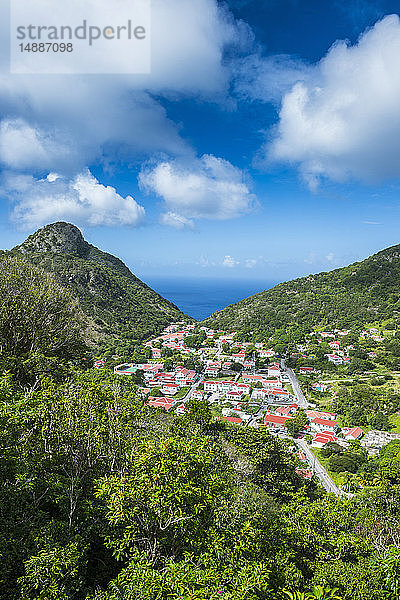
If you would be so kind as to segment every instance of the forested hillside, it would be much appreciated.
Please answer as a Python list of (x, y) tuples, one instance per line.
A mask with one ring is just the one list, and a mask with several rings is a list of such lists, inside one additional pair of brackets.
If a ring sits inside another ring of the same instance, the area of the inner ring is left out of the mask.
[(399, 324), (400, 318), (400, 244), (386, 249), (362, 261), (340, 269), (309, 276), (283, 283), (230, 306), (208, 318), (205, 323), (216, 328), (237, 330), (272, 335), (276, 329), (291, 327), (295, 330), (310, 331), (316, 327), (330, 328), (329, 326), (344, 328), (361, 326), (366, 323), (390, 320)]
[(81, 313), (78, 304), (48, 275), (19, 257), (2, 258), (0, 272), (0, 453), (0, 598), (11, 600), (210, 600), (218, 598), (233, 600), (396, 600), (400, 589), (400, 473), (397, 444), (386, 451), (377, 482), (354, 496), (339, 498), (326, 495), (313, 479), (304, 479), (296, 471), (301, 464), (288, 442), (273, 437), (264, 428), (236, 427), (214, 418), (206, 400), (188, 400), (183, 417), (151, 409), (137, 392), (130, 378), (117, 378), (110, 369), (93, 369), (76, 359), (84, 353)]
[(46, 226), (32, 235), (21, 245), (16, 247), (8, 253), (12, 256), (22, 256), (26, 260), (54, 276), (58, 282), (76, 297), (85, 316), (87, 325), (86, 334), (90, 341), (100, 342), (107, 340), (107, 344), (129, 346), (129, 342), (142, 339), (160, 331), (168, 324), (186, 318), (177, 307), (160, 296), (134, 275), (121, 260), (96, 248), (85, 241), (79, 229), (73, 225), (61, 222)]

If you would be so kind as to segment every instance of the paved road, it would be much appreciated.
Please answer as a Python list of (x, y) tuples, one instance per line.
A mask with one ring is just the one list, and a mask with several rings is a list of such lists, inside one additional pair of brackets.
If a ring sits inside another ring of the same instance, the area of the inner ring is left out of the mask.
[(327, 492), (331, 492), (338, 496), (342, 495), (341, 491), (336, 485), (315, 455), (311, 451), (306, 442), (302, 439), (294, 439), (299, 448), (305, 455), (313, 473), (319, 478), (322, 485)]
[(308, 408), (309, 404), (301, 390), (299, 383), (297, 379), (296, 375), (293, 370), (285, 365), (285, 360), (281, 358), (281, 368), (286, 369), (286, 373), (290, 379), (290, 383), (293, 389), (293, 391), (296, 396), (298, 400), (299, 407), (304, 409)]
[(183, 402), (191, 397), (192, 393), (204, 380), (204, 375), (200, 375), (199, 379), (194, 383), (191, 385), (185, 396), (177, 400), (177, 404)]
[[(336, 485), (323, 466), (310, 449), (306, 441), (302, 439), (294, 439), (299, 448), (306, 456), (308, 463), (312, 470), (320, 480), (322, 485), (327, 492), (331, 492), (338, 496), (342, 495), (341, 490)], [(285, 362), (282, 358), (280, 367), (285, 368), (294, 392), (298, 399), (298, 403), (300, 407), (305, 409), (308, 407), (308, 403), (301, 389), (296, 376), (293, 370), (285, 366)]]

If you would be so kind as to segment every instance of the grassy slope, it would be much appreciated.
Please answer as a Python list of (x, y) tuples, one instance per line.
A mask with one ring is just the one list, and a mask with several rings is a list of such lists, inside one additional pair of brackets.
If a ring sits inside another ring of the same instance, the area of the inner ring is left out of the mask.
[(317, 327), (327, 327), (331, 324), (342, 328), (372, 322), (378, 322), (393, 318), (398, 322), (400, 313), (400, 244), (382, 251), (361, 262), (326, 273), (326, 272), (283, 283), (230, 306), (210, 316), (205, 322), (215, 327), (252, 331), (256, 333), (273, 333), (274, 330), (291, 325), (308, 331)]

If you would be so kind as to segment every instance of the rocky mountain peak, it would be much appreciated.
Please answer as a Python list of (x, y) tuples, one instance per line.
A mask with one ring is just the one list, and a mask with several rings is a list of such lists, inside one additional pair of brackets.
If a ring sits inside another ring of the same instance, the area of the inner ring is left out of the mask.
[(51, 252), (59, 254), (75, 254), (83, 257), (87, 255), (90, 249), (89, 245), (85, 240), (79, 228), (72, 224), (64, 222), (57, 222), (48, 225), (40, 229), (29, 237), (22, 245), (18, 247), (18, 251), (23, 253), (32, 252)]

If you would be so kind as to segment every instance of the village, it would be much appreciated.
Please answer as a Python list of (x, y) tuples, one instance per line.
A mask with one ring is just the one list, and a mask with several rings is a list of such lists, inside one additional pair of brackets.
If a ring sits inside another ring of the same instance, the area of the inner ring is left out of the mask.
[[(312, 394), (329, 394), (330, 385), (315, 379), (320, 373), (315, 367), (302, 364), (294, 369), (286, 365), (287, 356), (278, 355), (270, 344), (237, 341), (236, 332), (215, 331), (206, 327), (197, 327), (193, 324), (178, 323), (168, 326), (159, 336), (145, 342), (144, 346), (149, 357), (146, 363), (123, 363), (114, 367), (115, 374), (123, 376), (141, 376), (136, 388), (150, 407), (181, 415), (185, 414), (187, 400), (196, 398), (207, 401), (214, 416), (224, 422), (239, 426), (258, 428), (267, 427), (272, 436), (294, 441), (297, 454), (304, 467), (298, 469), (299, 474), (309, 479), (319, 469), (322, 474), (327, 475), (316, 457), (316, 451), (335, 444), (345, 452), (358, 444), (371, 456), (378, 456), (381, 448), (394, 439), (400, 439), (400, 434), (376, 430), (365, 431), (357, 422), (348, 427), (341, 426), (341, 416), (321, 406)], [(325, 361), (336, 366), (350, 364), (353, 344), (346, 345), (341, 342), (350, 332), (337, 330), (333, 332), (324, 331), (311, 334), (310, 343), (327, 344), (328, 351), (324, 356)], [(371, 339), (376, 343), (384, 340), (374, 328), (361, 332), (361, 339)], [(171, 362), (168, 358), (171, 354), (182, 357), (184, 363), (191, 357), (196, 365), (195, 369)], [(298, 356), (303, 364), (307, 357), (308, 345), (299, 345), (291, 358)], [(300, 385), (311, 390), (305, 397)], [(370, 352), (371, 360), (377, 354)], [(330, 480), (329, 487), (335, 486)]]

